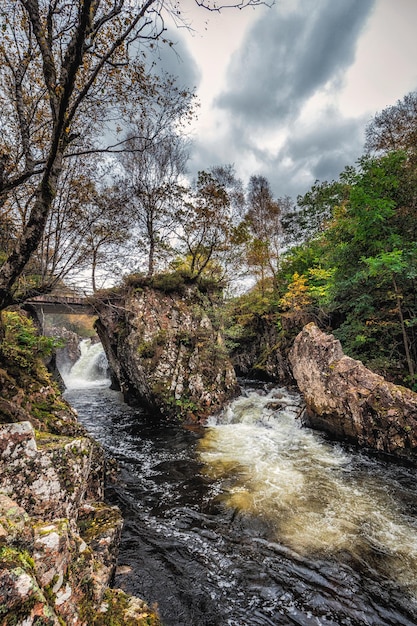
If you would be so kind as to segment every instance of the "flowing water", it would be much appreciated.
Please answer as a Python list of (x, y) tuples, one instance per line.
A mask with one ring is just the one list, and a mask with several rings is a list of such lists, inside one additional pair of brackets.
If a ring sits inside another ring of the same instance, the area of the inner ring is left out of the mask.
[(157, 604), (165, 626), (250, 626), (261, 625), (386, 626), (417, 625), (417, 489), (414, 470), (381, 462), (355, 450), (328, 442), (319, 434), (301, 427), (297, 418), (301, 404), (299, 396), (284, 389), (246, 384), (241, 396), (221, 414), (210, 419), (206, 428), (190, 430), (171, 423), (162, 423), (143, 411), (126, 406), (117, 393), (108, 389), (106, 382), (87, 387), (78, 369), (65, 396), (78, 411), (79, 419), (120, 465), (120, 482), (108, 486), (107, 498), (121, 508), (125, 521), (115, 585)]

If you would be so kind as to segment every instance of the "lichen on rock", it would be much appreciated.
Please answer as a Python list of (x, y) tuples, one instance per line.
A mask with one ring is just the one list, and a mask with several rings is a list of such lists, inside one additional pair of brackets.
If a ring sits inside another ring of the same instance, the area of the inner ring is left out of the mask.
[(127, 288), (114, 298), (104, 296), (94, 302), (99, 316), (97, 328), (112, 370), (127, 401), (140, 401), (159, 411), (162, 415), (181, 418), (189, 422), (204, 420), (207, 415), (217, 411), (237, 392), (238, 386), (234, 370), (223, 342), (220, 326), (211, 314), (215, 307), (206, 294), (202, 294), (196, 284), (190, 283), (180, 291), (166, 293), (160, 289), (146, 285), (136, 289)]
[[(62, 398), (41, 360), (35, 356), (29, 369), (23, 370), (12, 360), (20, 352), (12, 347), (3, 353), (5, 367), (0, 370), (0, 557), (0, 626), (70, 626), (114, 626), (118, 624), (160, 624), (157, 615), (138, 599), (131, 599), (123, 593), (108, 589), (115, 567), (120, 536), (123, 521), (119, 509), (104, 504), (104, 452), (76, 420), (76, 414)], [(130, 620), (129, 609), (138, 602), (150, 621)], [(107, 601), (112, 610), (102, 610)], [(15, 314), (12, 320), (18, 325)]]

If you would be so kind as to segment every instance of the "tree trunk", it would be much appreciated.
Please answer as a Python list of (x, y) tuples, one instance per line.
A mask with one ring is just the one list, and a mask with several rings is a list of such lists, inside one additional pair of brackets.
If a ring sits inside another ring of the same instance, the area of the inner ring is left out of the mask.
[(96, 283), (96, 279), (97, 259), (97, 249), (95, 248), (93, 249), (92, 266), (92, 285), (93, 293), (96, 293), (97, 289)]
[(148, 277), (152, 277), (153, 276), (155, 267), (154, 268), (155, 260), (155, 240), (152, 238), (150, 238), (150, 242), (148, 260), (148, 271), (147, 275)]
[(400, 320), (401, 327), (405, 352), (409, 374), (413, 381), (415, 373), (414, 370), (414, 364), (411, 356), (406, 328), (402, 310), (401, 299), (401, 295), (399, 290), (394, 275), (392, 278), (397, 303), (397, 307)]
[(0, 273), (0, 311), (13, 303), (13, 287), (22, 273), (26, 265), (37, 248), (42, 238), (45, 226), (53, 201), (56, 191), (57, 182), (62, 169), (62, 155), (59, 150), (52, 162), (51, 166), (46, 168), (36, 194), (36, 199), (27, 223), (21, 237), (17, 242), (8, 258), (2, 267)]

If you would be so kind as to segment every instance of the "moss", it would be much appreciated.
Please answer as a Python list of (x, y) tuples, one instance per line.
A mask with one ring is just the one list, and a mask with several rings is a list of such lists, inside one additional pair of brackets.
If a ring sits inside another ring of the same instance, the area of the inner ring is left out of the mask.
[(190, 349), (195, 347), (196, 339), (196, 338), (195, 334), (189, 331), (184, 330), (177, 332), (176, 340), (178, 344)]
[[(4, 606), (0, 605), (0, 618), (2, 618), (1, 626), (20, 626), (23, 620), (29, 616), (33, 608), (37, 602), (37, 598), (34, 596), (27, 601), (12, 609), (12, 611), (4, 612)], [(47, 626), (52, 626), (54, 623), (50, 620), (46, 622)], [(37, 620), (36, 626), (41, 623)]]
[(108, 589), (105, 594), (102, 605), (101, 610), (95, 617), (92, 626), (162, 626), (158, 615), (155, 608), (149, 608), (146, 603), (137, 600), (133, 600), (122, 591)]
[(73, 439), (67, 436), (55, 434), (47, 431), (41, 431), (35, 429), (35, 440), (38, 448), (50, 449), (55, 448), (61, 448), (72, 441)]
[(78, 520), (78, 524), (80, 535), (84, 541), (88, 544), (95, 540), (96, 538), (108, 533), (108, 532), (121, 525), (121, 514), (117, 508), (110, 507), (103, 503), (94, 503), (92, 511)]
[(5, 362), (15, 367), (26, 370), (34, 374), (38, 374), (43, 368), (43, 364), (42, 359), (51, 355), (52, 351), (57, 347), (61, 347), (61, 343), (50, 337), (46, 337), (38, 334), (33, 321), (18, 311), (2, 311), (2, 319), (5, 335), (0, 347), (0, 352)]
[(33, 559), (27, 550), (20, 550), (14, 547), (6, 546), (0, 547), (0, 562), (5, 566), (12, 568), (22, 568), (26, 572), (33, 573), (35, 566), (35, 564)]
[(155, 356), (156, 348), (152, 340), (150, 341), (144, 341), (139, 344), (137, 348), (137, 352), (140, 357), (144, 359), (151, 359)]
[(2, 390), (2, 402), (0, 402), (0, 423), (8, 423), (29, 420), (38, 431), (45, 431), (53, 433), (71, 435), (82, 434), (86, 431), (77, 421), (70, 407), (61, 397), (57, 385), (53, 383), (44, 366), (41, 362), (37, 371), (22, 370), (19, 365), (7, 363), (7, 371), (0, 369), (0, 386)]
[(4, 604), (0, 605), (0, 616), (2, 626), (18, 626), (30, 615), (32, 610), (35, 605), (41, 604), (43, 616), (38, 615), (35, 622), (37, 626), (52, 626), (56, 623), (56, 619), (52, 610), (49, 606), (46, 598), (42, 591), (38, 586), (35, 575), (35, 563), (29, 552), (8, 546), (0, 547), (0, 562), (2, 567), (9, 570), (12, 576), (17, 578), (25, 574), (29, 575), (32, 580), (32, 587), (29, 591), (29, 595), (25, 601), (20, 601), (8, 607)]

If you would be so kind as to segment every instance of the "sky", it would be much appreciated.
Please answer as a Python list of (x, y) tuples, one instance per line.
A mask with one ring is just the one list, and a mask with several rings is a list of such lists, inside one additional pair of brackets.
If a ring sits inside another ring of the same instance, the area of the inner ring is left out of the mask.
[(179, 83), (195, 89), (201, 105), (193, 129), (193, 144), (189, 169), (191, 174), (214, 165), (233, 164), (238, 175), (246, 184), (252, 174), (267, 176), (276, 197), (290, 196), (294, 199), (307, 191), (316, 180), (334, 180), (346, 165), (352, 165), (363, 152), (365, 128), (377, 112), (395, 103), (411, 91), (417, 90), (417, 0), (277, 0), (273, 6), (248, 7), (242, 10), (227, 8), (218, 15), (196, 6), (194, 0), (181, 0), (182, 18), (191, 26), (179, 28), (168, 24), (169, 34), (175, 43), (174, 49), (161, 49), (161, 62), (166, 70), (178, 76)]

